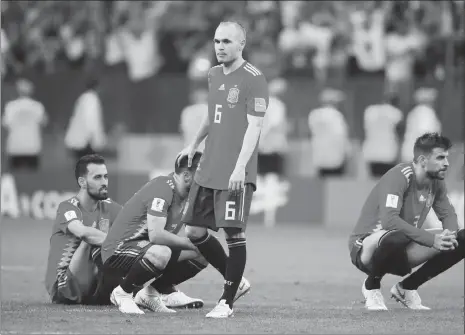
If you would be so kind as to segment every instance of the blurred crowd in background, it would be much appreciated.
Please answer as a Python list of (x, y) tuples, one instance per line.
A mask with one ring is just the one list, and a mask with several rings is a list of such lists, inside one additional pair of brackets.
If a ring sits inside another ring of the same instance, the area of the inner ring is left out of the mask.
[[(350, 123), (339, 107), (345, 96), (344, 92), (335, 88), (352, 76), (381, 75), (385, 81), (382, 101), (363, 107), (364, 138), (360, 149), (373, 176), (379, 176), (399, 161), (411, 160), (413, 141), (425, 131), (441, 131), (441, 122), (436, 112), (437, 90), (432, 87), (422, 87), (412, 91), (412, 81), (419, 77), (431, 83), (444, 81), (450, 67), (463, 71), (465, 58), (465, 38), (464, 1), (396, 1), (1, 1), (1, 60), (2, 79), (14, 81), (20, 97), (4, 107), (2, 124), (8, 129), (7, 151), (12, 158), (12, 167), (24, 165), (36, 168), (42, 147), (41, 132), (48, 122), (46, 106), (33, 99), (34, 86), (21, 77), (31, 68), (45, 76), (72, 68), (94, 74), (103, 68), (124, 67), (130, 81), (135, 84), (163, 73), (184, 76), (193, 82), (204, 82), (209, 68), (216, 64), (212, 40), (216, 28), (220, 21), (235, 20), (241, 22), (247, 30), (247, 45), (244, 58), (263, 71), (270, 85), (270, 105), (259, 146), (261, 173), (284, 174), (285, 156), (294, 149), (288, 146), (287, 136), (303, 125), (300, 118), (295, 118), (296, 129), (291, 128), (286, 105), (281, 97), (287, 88), (286, 77), (304, 77), (317, 82), (321, 89), (315, 109), (300, 112), (306, 119), (306, 127), (311, 137), (311, 160), (320, 176), (344, 175), (354, 152), (350, 139)], [(85, 89), (76, 101), (68, 124), (64, 140), (68, 149), (77, 156), (94, 151), (100, 152), (113, 142), (104, 126), (98, 77), (87, 81)], [(190, 103), (181, 113), (179, 130), (186, 142), (196, 133), (198, 122), (206, 111), (206, 92), (201, 89), (191, 92)], [(147, 112), (141, 108), (140, 116)]]
[[(214, 61), (212, 37), (219, 21), (231, 19), (238, 20), (244, 24), (248, 32), (247, 59), (265, 72), (268, 78), (284, 75), (288, 73), (303, 75), (312, 74), (323, 81), (328, 75), (359, 71), (372, 72), (385, 70), (398, 77), (402, 71), (395, 67), (399, 56), (409, 59), (404, 63), (418, 73), (427, 72), (439, 77), (444, 74), (445, 50), (445, 39), (454, 36), (457, 48), (463, 51), (464, 1), (400, 1), (149, 1), (1, 1), (2, 23), (1, 38), (2, 74), (19, 74), (24, 68), (35, 67), (50, 73), (64, 67), (90, 67), (126, 63), (130, 74), (135, 80), (161, 72), (189, 73), (191, 77), (201, 76)], [(462, 58), (464, 52), (457, 52)]]

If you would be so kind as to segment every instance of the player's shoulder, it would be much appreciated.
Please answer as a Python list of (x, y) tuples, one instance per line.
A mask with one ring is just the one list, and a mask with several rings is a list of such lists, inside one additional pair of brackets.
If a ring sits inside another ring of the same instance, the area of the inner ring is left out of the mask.
[(68, 221), (74, 219), (79, 219), (79, 221), (82, 217), (82, 213), (81, 210), (79, 206), (79, 201), (76, 196), (75, 196), (63, 201), (58, 205), (57, 210), (57, 214), (56, 219), (58, 220), (62, 220), (63, 216), (65, 217), (67, 222)]
[(399, 163), (388, 171), (383, 177), (384, 178), (389, 180), (390, 182), (394, 179), (401, 180), (405, 181), (407, 185), (410, 185), (413, 179), (414, 173), (413, 167), (412, 163)]
[(80, 210), (79, 205), (80, 202), (76, 196), (74, 196), (70, 198), (63, 201), (59, 203), (58, 208), (58, 210), (70, 209), (71, 210)]
[(152, 190), (161, 191), (166, 191), (171, 190), (169, 191), (173, 192), (175, 188), (173, 177), (172, 174), (168, 174), (170, 175), (164, 175), (158, 176), (149, 181), (149, 186)]
[(265, 77), (260, 69), (249, 62), (247, 61), (245, 61), (245, 63), (243, 67), (242, 67), (247, 77), (251, 78), (256, 78), (265, 79)]
[(210, 77), (220, 73), (221, 70), (222, 72), (222, 65), (217, 65), (212, 67), (211, 67), (208, 72), (208, 74)]

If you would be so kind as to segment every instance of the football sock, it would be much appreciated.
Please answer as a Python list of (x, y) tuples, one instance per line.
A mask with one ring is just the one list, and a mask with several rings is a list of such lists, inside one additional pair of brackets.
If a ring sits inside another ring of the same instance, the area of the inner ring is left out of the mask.
[(162, 273), (163, 271), (159, 269), (152, 264), (146, 259), (141, 259), (133, 265), (127, 275), (122, 280), (120, 283), (121, 288), (128, 293), (134, 293), (135, 290), (143, 286), (145, 283), (154, 278), (158, 278)]
[(232, 308), (234, 299), (243, 275), (246, 263), (246, 238), (231, 238), (226, 240), (229, 250), (229, 256), (228, 260), (223, 294), (220, 300), (225, 299), (227, 304)]
[(387, 233), (380, 238), (378, 247), (372, 255), (371, 264), (371, 272), (366, 281), (365, 284), (366, 289), (370, 290), (375, 289), (380, 289), (381, 281), (383, 276), (388, 273), (400, 275), (404, 275), (410, 272), (410, 266), (409, 268), (406, 252), (406, 245), (410, 242), (403, 233), (394, 231)]
[(445, 251), (435, 256), (423, 264), (418, 270), (411, 274), (401, 282), (401, 286), (405, 289), (410, 290), (417, 290), (419, 286), (420, 286), (450, 268), (454, 265), (461, 261), (464, 257), (465, 249), (464, 244), (459, 241), (459, 247), (453, 250), (449, 251)]
[(174, 286), (184, 282), (194, 277), (201, 271), (206, 268), (207, 265), (201, 263), (195, 260), (188, 260), (186, 261), (178, 262), (166, 268), (165, 269), (162, 276), (155, 280), (151, 285), (153, 287), (160, 293), (165, 294), (169, 294), (177, 291)]
[(227, 256), (224, 249), (219, 241), (212, 235), (208, 233), (199, 239), (191, 239), (191, 242), (197, 247), (200, 252), (209, 263), (220, 272), (221, 275), (225, 278), (226, 274), (226, 270), (228, 257)]

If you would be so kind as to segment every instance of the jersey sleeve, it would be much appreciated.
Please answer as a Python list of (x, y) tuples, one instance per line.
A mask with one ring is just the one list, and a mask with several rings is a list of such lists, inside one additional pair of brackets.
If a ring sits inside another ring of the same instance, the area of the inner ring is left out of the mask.
[(212, 76), (213, 68), (210, 68), (208, 72), (207, 77), (208, 88), (210, 91), (211, 86)]
[(249, 79), (249, 83), (248, 92), (246, 99), (246, 110), (248, 115), (263, 117), (265, 114), (268, 107), (269, 102), (269, 98), (268, 85), (264, 76), (262, 75), (256, 75), (258, 76), (253, 76)]
[(447, 192), (447, 188), (444, 181), (440, 180), (437, 187), (436, 196), (432, 205), (433, 208), (438, 218), (442, 223), (444, 229), (447, 229), (451, 231), (455, 231), (459, 229), (458, 220), (455, 210), (449, 199)]
[(157, 179), (151, 187), (150, 196), (146, 204), (147, 208), (147, 214), (159, 217), (167, 217), (168, 213), (168, 210), (171, 205), (173, 198), (173, 192), (172, 188), (168, 185), (167, 181), (162, 179)]
[(378, 202), (381, 225), (384, 230), (398, 230), (403, 232), (412, 240), (421, 245), (431, 247), (434, 242), (434, 235), (426, 231), (416, 227), (403, 220), (400, 216), (401, 211), (403, 206), (404, 194), (408, 187), (408, 181), (406, 176), (398, 169), (393, 169), (381, 178), (379, 182)]
[(122, 208), (122, 207), (119, 203), (115, 202), (112, 200), (110, 200), (109, 213), (110, 219), (109, 226), (111, 227), (117, 216)]
[(55, 219), (55, 223), (58, 227), (63, 233), (68, 233), (68, 224), (72, 221), (77, 220), (82, 222), (83, 218), (82, 219), (82, 214), (80, 209), (68, 202), (62, 202), (59, 206), (57, 210), (57, 214)]

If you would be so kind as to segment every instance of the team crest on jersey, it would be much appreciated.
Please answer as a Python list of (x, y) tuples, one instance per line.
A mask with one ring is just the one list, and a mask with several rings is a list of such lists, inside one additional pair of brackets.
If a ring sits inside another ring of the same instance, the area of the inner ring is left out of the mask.
[(232, 87), (234, 88), (230, 88), (227, 98), (227, 101), (232, 104), (236, 104), (238, 102), (239, 98), (239, 94), (240, 92), (238, 88), (236, 87)]
[(103, 232), (107, 233), (109, 229), (109, 220), (107, 219), (101, 219), (98, 223), (98, 229)]

